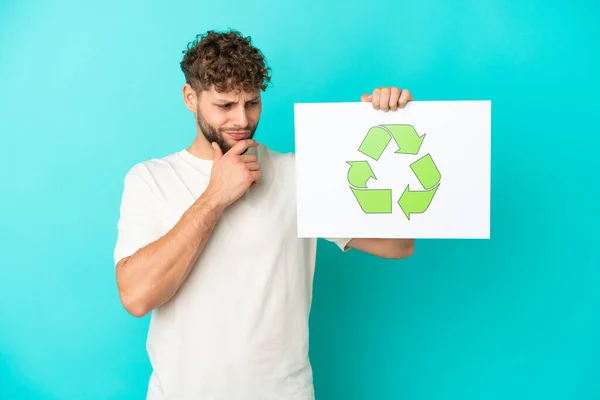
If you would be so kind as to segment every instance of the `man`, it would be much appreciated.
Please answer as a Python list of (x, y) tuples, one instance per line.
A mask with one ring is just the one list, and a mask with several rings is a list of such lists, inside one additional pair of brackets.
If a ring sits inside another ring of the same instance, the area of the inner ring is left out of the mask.
[[(197, 38), (180, 63), (186, 79), (182, 92), (185, 105), (195, 115), (197, 136), (189, 147), (163, 158), (138, 163), (126, 174), (118, 224), (118, 236), (114, 254), (120, 298), (125, 309), (134, 316), (141, 317), (152, 311), (147, 347), (153, 370), (148, 387), (147, 399), (313, 399), (312, 371), (308, 356), (308, 324), (316, 249), (316, 239), (299, 239), (296, 234), (295, 171), (294, 155), (274, 152), (253, 139), (261, 114), (261, 95), (270, 79), (262, 53), (236, 31), (220, 33), (211, 31)], [(355, 249), (386, 258), (405, 258), (413, 253), (414, 240), (328, 238), (344, 251)], [(376, 89), (360, 98), (385, 111), (401, 108), (412, 99), (410, 92), (393, 87)]]

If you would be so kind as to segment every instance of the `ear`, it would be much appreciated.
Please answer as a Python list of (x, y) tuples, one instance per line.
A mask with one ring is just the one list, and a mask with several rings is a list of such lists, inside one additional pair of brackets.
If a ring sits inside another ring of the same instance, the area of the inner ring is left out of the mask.
[(198, 97), (196, 93), (190, 84), (186, 83), (182, 88), (182, 92), (184, 103), (187, 109), (191, 111), (192, 112), (196, 112), (197, 108), (198, 101)]

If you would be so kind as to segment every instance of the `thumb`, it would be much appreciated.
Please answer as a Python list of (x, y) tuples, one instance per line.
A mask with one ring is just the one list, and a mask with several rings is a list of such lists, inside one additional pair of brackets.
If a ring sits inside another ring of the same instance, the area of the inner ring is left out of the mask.
[(213, 148), (214, 152), (213, 153), (213, 161), (218, 161), (223, 155), (223, 153), (220, 147), (219, 146), (216, 142), (212, 142), (211, 144)]
[(372, 100), (372, 96), (368, 94), (363, 94), (361, 97), (361, 102), (370, 102)]

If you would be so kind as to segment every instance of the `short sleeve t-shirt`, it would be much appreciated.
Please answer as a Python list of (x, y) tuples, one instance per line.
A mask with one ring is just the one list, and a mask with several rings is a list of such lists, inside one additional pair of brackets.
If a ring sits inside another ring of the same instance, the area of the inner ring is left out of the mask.
[[(196, 264), (176, 294), (166, 303), (152, 312), (147, 340), (147, 349), (152, 366), (147, 395), (147, 400), (186, 399), (289, 399), (305, 400), (314, 398), (311, 367), (308, 356), (308, 326), (316, 252), (316, 239), (298, 238), (296, 228), (295, 159), (293, 153), (281, 154), (260, 145), (256, 151), (263, 175), (260, 184), (251, 188), (237, 201), (224, 211)], [(125, 176), (118, 223), (118, 235), (114, 251), (115, 264), (168, 232), (185, 212), (204, 191), (209, 183), (212, 161), (197, 158), (184, 149), (165, 157), (137, 163)], [(345, 251), (349, 239), (328, 238)]]

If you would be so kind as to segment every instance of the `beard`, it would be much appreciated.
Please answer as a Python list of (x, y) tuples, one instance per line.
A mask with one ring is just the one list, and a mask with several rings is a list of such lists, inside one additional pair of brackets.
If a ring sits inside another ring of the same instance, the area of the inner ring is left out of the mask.
[(202, 133), (206, 139), (209, 143), (216, 142), (219, 146), (224, 154), (229, 151), (232, 147), (232, 145), (228, 143), (225, 136), (227, 131), (233, 131), (246, 130), (250, 131), (249, 139), (253, 139), (258, 123), (254, 125), (248, 125), (242, 128), (226, 129), (221, 128), (217, 129), (212, 126), (205, 120), (200, 111), (198, 106), (196, 114), (197, 123)]

